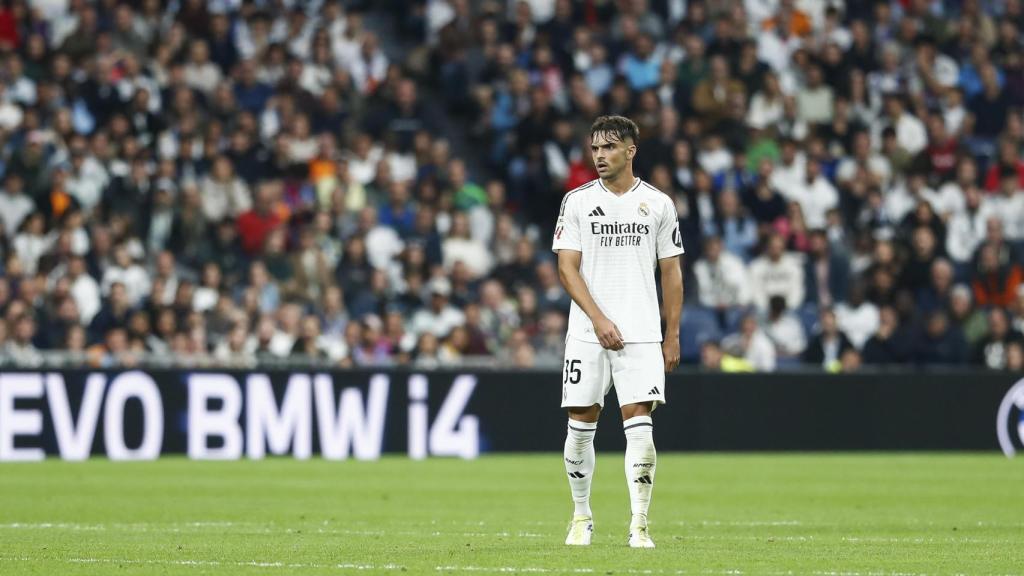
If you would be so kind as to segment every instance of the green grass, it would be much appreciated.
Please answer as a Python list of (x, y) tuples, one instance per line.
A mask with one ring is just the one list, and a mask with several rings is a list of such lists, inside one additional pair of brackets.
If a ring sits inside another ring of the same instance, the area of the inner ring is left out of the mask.
[(387, 459), (375, 463), (277, 460), (217, 463), (167, 459), (149, 463), (84, 462), (0, 465), (0, 574), (197, 574), (489, 574), (493, 573), (696, 574), (1024, 574), (1024, 460), (1009, 461), (998, 455), (660, 455), (651, 518), (656, 550), (632, 550), (625, 546), (628, 504), (620, 454), (601, 453), (594, 485), (595, 541), (589, 549), (567, 549), (562, 543), (571, 508), (560, 454), (485, 458), (476, 461)]

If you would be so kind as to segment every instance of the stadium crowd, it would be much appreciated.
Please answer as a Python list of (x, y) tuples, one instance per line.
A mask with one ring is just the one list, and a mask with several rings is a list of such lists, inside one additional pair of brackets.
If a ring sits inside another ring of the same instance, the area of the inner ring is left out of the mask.
[[(588, 124), (601, 114), (627, 114), (642, 128), (636, 173), (676, 200), (686, 249), (687, 302), (681, 327), (683, 362), (729, 372), (804, 367), (848, 371), (883, 364), (972, 364), (1000, 370), (1024, 370), (1024, 59), (1021, 0), (731, 0), (390, 0), (383, 2), (204, 0), (14, 0), (0, 9), (0, 363), (29, 366), (53, 355), (99, 367), (175, 360), (197, 365), (249, 366), (258, 361), (312, 361), (343, 365), (560, 367), (569, 299), (559, 281), (549, 238), (563, 193), (597, 176), (589, 160)], [(397, 53), (364, 18), (367, 8), (389, 17), (407, 49)], [(468, 139), (472, 154), (453, 154), (456, 139)]]

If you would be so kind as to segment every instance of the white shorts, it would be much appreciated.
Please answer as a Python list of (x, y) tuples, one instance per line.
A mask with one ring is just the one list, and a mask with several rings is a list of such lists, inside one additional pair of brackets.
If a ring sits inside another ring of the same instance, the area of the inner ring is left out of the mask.
[(569, 337), (566, 341), (565, 357), (562, 374), (562, 407), (588, 407), (598, 403), (603, 409), (604, 399), (614, 384), (620, 407), (628, 404), (654, 402), (654, 406), (665, 403), (665, 374), (661, 343), (656, 342), (642, 343), (626, 343), (623, 349), (616, 351), (604, 349), (599, 343), (588, 342)]

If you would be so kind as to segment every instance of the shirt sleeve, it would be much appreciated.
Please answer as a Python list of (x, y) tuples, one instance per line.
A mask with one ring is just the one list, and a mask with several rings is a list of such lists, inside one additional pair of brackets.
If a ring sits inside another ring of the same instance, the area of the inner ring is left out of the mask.
[(678, 215), (674, 203), (666, 196), (666, 205), (658, 224), (657, 239), (657, 258), (661, 259), (673, 257), (684, 253), (681, 234), (678, 221)]
[(562, 249), (567, 249), (582, 252), (582, 246), (578, 215), (576, 207), (577, 205), (573, 198), (574, 194), (567, 194), (563, 199), (553, 237), (552, 249), (555, 253)]

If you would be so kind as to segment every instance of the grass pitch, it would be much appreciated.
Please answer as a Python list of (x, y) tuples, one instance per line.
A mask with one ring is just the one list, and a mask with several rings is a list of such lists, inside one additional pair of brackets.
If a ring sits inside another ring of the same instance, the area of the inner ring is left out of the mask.
[(149, 463), (84, 462), (0, 465), (0, 571), (1, 575), (150, 574), (480, 574), (807, 574), (855, 576), (873, 574), (1024, 574), (1024, 460), (1011, 461), (994, 455), (660, 455), (651, 518), (656, 550), (631, 550), (625, 545), (629, 510), (620, 454), (600, 453), (594, 486), (595, 538), (589, 549), (568, 549), (562, 544), (571, 506), (560, 455), (492, 456), (475, 461), (386, 459), (379, 462), (296, 461), (281, 459), (219, 463), (166, 459)]

